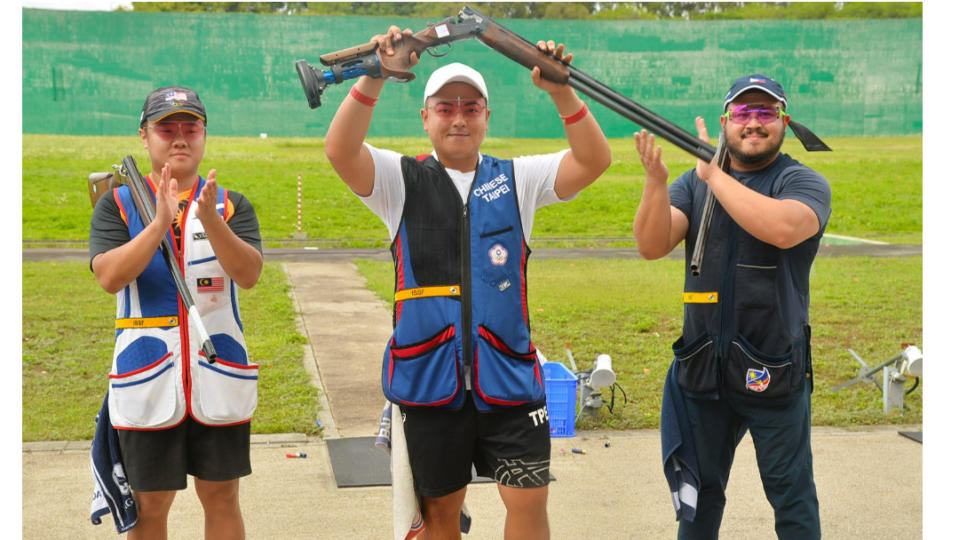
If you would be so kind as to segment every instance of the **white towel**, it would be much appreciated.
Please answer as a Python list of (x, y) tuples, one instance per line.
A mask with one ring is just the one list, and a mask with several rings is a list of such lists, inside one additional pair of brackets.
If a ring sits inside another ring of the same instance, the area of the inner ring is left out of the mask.
[(394, 540), (411, 540), (425, 529), (419, 506), (419, 501), (414, 492), (412, 472), (410, 467), (407, 447), (401, 414), (398, 406), (386, 401), (381, 418), (379, 430), (374, 445), (390, 454), (393, 500), (393, 520)]
[(392, 420), (391, 424), (392, 432), (391, 471), (392, 475), (394, 539), (399, 540), (410, 540), (424, 530), (424, 523), (420, 509), (419, 501), (414, 491), (414, 487), (402, 417), (402, 413), (397, 405), (392, 405)]
[[(386, 400), (381, 418), (379, 430), (374, 445), (390, 454), (393, 500), (393, 520), (394, 540), (412, 540), (426, 528), (420, 509), (420, 502), (415, 493), (403, 423), (402, 414), (398, 406)], [(468, 534), (471, 524), (471, 517), (464, 501), (460, 517), (461, 533)]]

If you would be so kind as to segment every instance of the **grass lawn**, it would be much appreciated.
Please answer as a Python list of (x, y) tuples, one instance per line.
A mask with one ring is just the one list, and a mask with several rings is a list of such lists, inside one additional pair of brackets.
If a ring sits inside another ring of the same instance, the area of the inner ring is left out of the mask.
[[(671, 359), (670, 345), (681, 332), (682, 262), (670, 260), (548, 260), (536, 258), (536, 247), (570, 245), (632, 245), (631, 223), (642, 189), (642, 173), (630, 140), (613, 140), (613, 164), (600, 180), (570, 203), (544, 208), (536, 215), (529, 272), (529, 303), (534, 342), (552, 360), (564, 360), (567, 342), (583, 369), (600, 353), (608, 353), (629, 401), (586, 422), (580, 427), (641, 428), (657, 427), (663, 377)], [(851, 348), (872, 367), (896, 354), (904, 342), (922, 346), (922, 258), (818, 258), (811, 281), (814, 370), (813, 423), (835, 426), (922, 422), (922, 386), (905, 398), (908, 409), (884, 416), (881, 391), (863, 382), (833, 394), (829, 388), (857, 376), (860, 366), (846, 350)], [(91, 439), (94, 416), (103, 399), (112, 352), (114, 298), (98, 288), (86, 263), (22, 262), (22, 440)], [(296, 227), (296, 175), (303, 175), (303, 227), (310, 245), (386, 247), (384, 226), (348, 191), (326, 162), (320, 140), (223, 138), (212, 135), (202, 170), (215, 166), (223, 186), (245, 193), (256, 207), (266, 246), (287, 245)], [(827, 176), (833, 188), (833, 212), (827, 232), (898, 243), (922, 242), (922, 137), (829, 140), (833, 153), (805, 153), (789, 138), (785, 150)], [(22, 237), (26, 248), (47, 245), (85, 246), (91, 211), (85, 182), (90, 172), (106, 170), (128, 153), (135, 156), (144, 173), (150, 168), (137, 137), (82, 137), (23, 135)], [(301, 363), (305, 338), (297, 333), (290, 289), (279, 263), (268, 263), (258, 286), (241, 294), (241, 307), (252, 359), (263, 366), (254, 432), (320, 432), (315, 422), (318, 403)], [(483, 152), (504, 157), (562, 149), (562, 141), (487, 139)], [(391, 264), (364, 260), (356, 261), (374, 291), (386, 300), (393, 285)], [(428, 150), (426, 137), (370, 141), (411, 155)], [(693, 164), (685, 154), (667, 144), (664, 154), (674, 177)]]
[[(212, 133), (200, 173), (216, 167), (220, 185), (244, 193), (255, 205), (267, 247), (288, 243), (296, 229), (297, 176), (302, 175), (302, 229), (314, 245), (337, 247), (384, 247), (389, 243), (382, 223), (341, 183), (324, 156), (321, 139), (266, 139), (218, 137)], [(794, 138), (787, 138), (784, 150), (826, 176), (833, 189), (833, 212), (827, 232), (897, 243), (922, 243), (922, 138), (900, 137), (829, 139), (834, 152), (805, 152)], [(133, 134), (129, 137), (99, 137), (23, 135), (22, 239), (32, 244), (54, 241), (84, 245), (88, 236), (91, 209), (86, 184), (90, 172), (109, 170), (126, 155), (133, 155), (145, 175), (151, 166), (138, 138)], [(568, 204), (548, 206), (537, 213), (533, 234), (534, 245), (632, 245), (632, 221), (642, 190), (644, 176), (631, 139), (613, 139), (611, 143), (613, 164), (595, 184)], [(565, 142), (552, 139), (488, 139), (484, 143), (483, 152), (501, 157), (557, 151), (565, 147)], [(429, 152), (428, 138), (370, 139), (372, 144), (410, 154)], [(693, 158), (666, 142), (663, 155), (673, 178), (694, 165)]]
[[(605, 409), (581, 426), (619, 429), (658, 428), (663, 381), (672, 358), (671, 345), (681, 332), (682, 314), (683, 262), (672, 260), (536, 260), (535, 251), (528, 268), (528, 299), (534, 343), (548, 358), (566, 364), (565, 347), (568, 342), (581, 370), (591, 366), (597, 354), (610, 354), (617, 381), (625, 391), (630, 404), (620, 408), (622, 395), (617, 392), (616, 407), (611, 413)], [(856, 376), (860, 366), (846, 350), (851, 348), (872, 367), (898, 353), (902, 343), (912, 343), (922, 347), (921, 258), (855, 258), (818, 258), (811, 279), (811, 317), (814, 369), (813, 424), (836, 426), (899, 423), (922, 423), (922, 384), (904, 399), (908, 408), (886, 416), (882, 411), (882, 393), (871, 383), (860, 383), (834, 393), (829, 388)], [(392, 297), (392, 262), (357, 261), (369, 287), (385, 301)], [(605, 390), (604, 396), (608, 403), (611, 391)]]

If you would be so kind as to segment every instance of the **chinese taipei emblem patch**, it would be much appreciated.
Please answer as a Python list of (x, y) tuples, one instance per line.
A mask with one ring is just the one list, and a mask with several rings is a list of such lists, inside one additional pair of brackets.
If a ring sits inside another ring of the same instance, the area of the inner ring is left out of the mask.
[(771, 380), (771, 376), (767, 369), (764, 366), (761, 370), (755, 369), (748, 369), (746, 373), (746, 385), (747, 389), (757, 392), (762, 392), (766, 390)]
[(508, 254), (506, 249), (500, 244), (496, 244), (488, 252), (490, 260), (493, 265), (500, 266), (504, 265), (507, 261)]

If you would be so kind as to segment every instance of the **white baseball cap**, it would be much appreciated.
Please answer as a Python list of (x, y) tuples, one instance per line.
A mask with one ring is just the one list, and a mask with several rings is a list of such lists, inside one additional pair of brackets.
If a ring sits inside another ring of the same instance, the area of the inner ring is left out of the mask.
[(481, 74), (472, 68), (461, 63), (456, 62), (443, 66), (435, 70), (428, 79), (424, 92), (424, 105), (429, 97), (435, 94), (445, 85), (452, 82), (462, 82), (470, 85), (477, 89), (488, 102), (488, 94), (484, 79)]

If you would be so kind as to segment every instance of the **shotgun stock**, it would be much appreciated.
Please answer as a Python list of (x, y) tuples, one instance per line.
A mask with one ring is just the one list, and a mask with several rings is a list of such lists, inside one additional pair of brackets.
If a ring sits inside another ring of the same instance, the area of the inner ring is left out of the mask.
[(120, 180), (117, 179), (115, 174), (110, 172), (99, 172), (95, 173), (91, 173), (88, 178), (88, 192), (90, 197), (91, 205), (95, 208), (97, 201), (108, 191), (120, 185)]
[(436, 47), (467, 39), (472, 39), (479, 30), (475, 19), (459, 20), (449, 17), (412, 35), (403, 34), (402, 39), (392, 45), (395, 55), (387, 56), (378, 54), (379, 44), (371, 42), (319, 56), (321, 63), (329, 68), (325, 70), (317, 69), (305, 60), (297, 60), (295, 65), (310, 108), (318, 108), (321, 104), (321, 95), (328, 85), (341, 83), (347, 80), (366, 75), (375, 78), (384, 78), (396, 82), (407, 82), (416, 78), (411, 70), (410, 55), (415, 52), (418, 58), (425, 52), (434, 56), (443, 56), (433, 51)]

